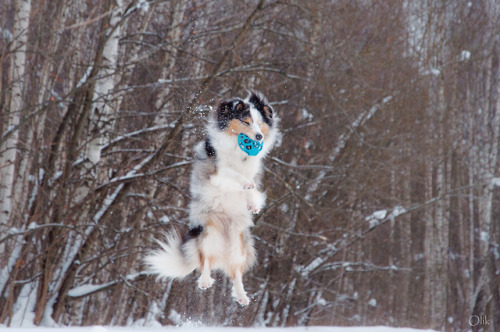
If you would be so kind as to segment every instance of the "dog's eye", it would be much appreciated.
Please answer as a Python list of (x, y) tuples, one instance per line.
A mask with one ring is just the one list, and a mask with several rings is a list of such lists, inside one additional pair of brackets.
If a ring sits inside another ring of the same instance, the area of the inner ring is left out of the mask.
[(241, 120), (241, 122), (248, 126), (250, 126), (250, 122)]

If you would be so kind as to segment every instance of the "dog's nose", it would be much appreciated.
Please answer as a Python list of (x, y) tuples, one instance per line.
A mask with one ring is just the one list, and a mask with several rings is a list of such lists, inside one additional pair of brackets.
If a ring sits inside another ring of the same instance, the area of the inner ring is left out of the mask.
[(263, 136), (262, 134), (258, 133), (255, 135), (255, 139), (258, 141), (262, 140)]

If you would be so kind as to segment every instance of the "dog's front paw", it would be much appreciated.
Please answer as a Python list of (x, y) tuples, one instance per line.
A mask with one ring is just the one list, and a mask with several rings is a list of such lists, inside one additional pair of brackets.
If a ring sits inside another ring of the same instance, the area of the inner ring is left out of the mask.
[(253, 203), (254, 204), (249, 203), (247, 206), (248, 210), (252, 212), (254, 214), (259, 214), (261, 210)]

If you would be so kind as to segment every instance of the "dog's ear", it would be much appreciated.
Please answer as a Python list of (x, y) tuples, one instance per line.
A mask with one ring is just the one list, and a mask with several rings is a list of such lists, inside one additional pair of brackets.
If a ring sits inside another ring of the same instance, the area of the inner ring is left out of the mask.
[(243, 110), (245, 106), (243, 102), (242, 101), (238, 101), (235, 107), (234, 106), (234, 110), (239, 112)]
[(224, 130), (227, 126), (230, 121), (236, 117), (241, 114), (245, 107), (245, 105), (242, 100), (236, 99), (231, 100), (222, 101), (217, 109), (215, 117), (218, 123), (219, 129)]
[(265, 105), (263, 108), (263, 112), (265, 117), (271, 119), (273, 118), (273, 114), (274, 112), (273, 108), (269, 105)]
[(269, 105), (268, 106), (268, 101), (267, 99), (262, 93), (253, 91), (250, 95), (248, 101), (249, 99), (249, 103), (252, 103), (256, 109), (260, 112), (263, 117), (265, 122), (269, 125), (272, 126), (273, 122), (273, 116), (274, 112), (273, 108)]
[(219, 106), (217, 113), (222, 116), (227, 116), (234, 112), (238, 113), (244, 110), (245, 109), (245, 105), (243, 101), (239, 100), (231, 100), (229, 101), (223, 101)]
[(262, 111), (264, 106), (267, 105), (268, 102), (264, 95), (262, 93), (254, 91), (252, 91), (248, 99), (249, 101), (249, 103), (253, 104), (256, 109), (260, 111)]
[(233, 106), (233, 102), (231, 101), (225, 101), (221, 102), (217, 110), (217, 114), (221, 115), (226, 116), (231, 112)]

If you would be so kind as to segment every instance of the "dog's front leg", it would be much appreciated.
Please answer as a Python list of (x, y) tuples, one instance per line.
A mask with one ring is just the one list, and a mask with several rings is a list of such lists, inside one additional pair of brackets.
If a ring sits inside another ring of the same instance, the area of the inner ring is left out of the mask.
[(216, 174), (211, 176), (210, 180), (212, 184), (213, 184), (224, 190), (231, 191), (238, 191), (242, 189), (253, 189), (255, 186), (254, 181), (243, 176), (237, 172), (228, 167), (223, 167), (218, 170)]
[(247, 198), (247, 208), (254, 214), (258, 214), (264, 206), (265, 202), (266, 195), (264, 193), (260, 192), (255, 188), (251, 189), (246, 192)]

